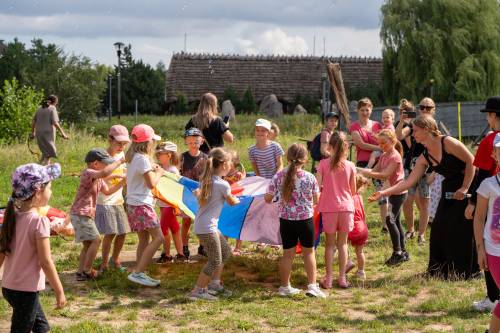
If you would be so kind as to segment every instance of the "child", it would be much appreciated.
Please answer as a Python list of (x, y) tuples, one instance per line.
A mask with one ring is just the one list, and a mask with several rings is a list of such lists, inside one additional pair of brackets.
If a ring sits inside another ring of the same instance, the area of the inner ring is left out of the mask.
[(97, 273), (92, 267), (93, 262), (97, 254), (100, 244), (100, 236), (94, 220), (95, 219), (97, 196), (101, 192), (106, 195), (110, 195), (116, 192), (123, 186), (124, 180), (122, 179), (110, 187), (102, 179), (107, 177), (125, 161), (123, 157), (116, 160), (111, 157), (106, 150), (99, 148), (94, 148), (87, 153), (85, 160), (87, 167), (80, 175), (80, 184), (70, 211), (70, 219), (75, 231), (75, 241), (84, 243), (79, 258), (79, 265), (76, 275), (77, 281), (83, 281), (95, 278)]
[[(105, 271), (108, 267), (108, 260), (117, 269), (123, 270), (119, 257), (125, 241), (126, 234), (130, 231), (126, 215), (123, 204), (124, 202), (122, 187), (110, 196), (100, 192), (97, 198), (97, 203), (95, 217), (95, 223), (100, 234), (104, 236), (102, 243), (102, 262), (100, 267), (100, 271)], [(109, 145), (107, 151), (112, 158), (117, 159), (124, 159), (124, 148), (130, 143), (129, 134), (127, 128), (121, 125), (115, 125), (110, 128), (108, 136), (108, 141)], [(108, 187), (115, 185), (120, 179), (125, 177), (126, 165), (121, 163), (105, 181)], [(110, 261), (109, 256), (113, 239), (114, 243), (113, 253)]]
[(56, 298), (56, 309), (64, 307), (66, 300), (62, 285), (51, 257), (50, 244), (50, 230), (49, 219), (39, 215), (38, 209), (47, 205), (51, 195), (51, 181), (61, 175), (60, 164), (52, 164), (45, 167), (37, 164), (26, 164), (17, 168), (12, 175), (12, 193), (8, 202), (3, 223), (0, 234), (0, 269), (5, 262), (2, 284), (2, 295), (12, 307), (11, 332), (48, 332), (50, 328), (39, 301), (39, 291), (45, 289), (45, 276), (54, 290)]
[[(484, 179), (477, 190), (477, 200), (474, 217), (474, 232), (477, 250), (478, 262), (482, 270), (489, 270), (497, 286), (500, 287), (500, 218), (499, 214), (500, 180), (500, 173), (497, 168), (497, 172), (495, 176)], [(489, 328), (489, 332), (500, 332), (500, 305), (498, 302), (494, 309)], [(493, 152), (497, 165), (500, 165), (500, 134), (496, 134), (493, 144), (494, 148)]]
[(316, 280), (316, 263), (314, 247), (315, 233), (313, 218), (313, 205), (319, 199), (319, 188), (314, 175), (302, 169), (307, 161), (308, 150), (302, 145), (294, 143), (288, 148), (287, 155), (288, 167), (278, 172), (271, 180), (264, 200), (269, 204), (277, 194), (279, 198), (279, 207), (280, 229), (284, 252), (280, 262), (280, 271), (281, 285), (278, 292), (280, 296), (288, 296), (300, 293), (299, 289), (293, 288), (290, 284), (290, 276), (298, 242), (300, 241), (302, 248), (302, 253), (308, 280), (308, 289), (305, 295), (324, 298), (327, 296), (320, 290)]
[[(402, 147), (394, 132), (388, 129), (384, 129), (378, 133), (378, 142), (383, 153), (374, 169), (358, 169), (364, 176), (387, 181), (392, 186), (404, 180), (404, 174), (402, 158)], [(400, 219), (401, 208), (407, 196), (407, 191), (389, 196), (388, 200), (390, 205), (390, 212), (386, 219), (386, 224), (388, 228), (393, 247), (393, 254), (385, 263), (389, 266), (396, 265), (409, 260), (409, 255), (405, 247), (405, 234)]]
[(332, 268), (335, 243), (339, 253), (339, 272), (338, 283), (341, 288), (348, 288), (349, 285), (346, 278), (346, 270), (348, 256), (347, 247), (347, 238), (349, 231), (353, 229), (354, 203), (353, 197), (356, 192), (356, 169), (354, 164), (346, 159), (349, 150), (349, 146), (345, 132), (333, 132), (329, 141), (331, 156), (320, 161), (316, 177), (319, 185), (322, 190), (318, 205), (318, 210), (322, 215), (323, 229), (326, 235), (325, 258), (326, 275), (321, 282), (322, 286), (326, 289), (332, 288), (333, 273)]
[(151, 163), (150, 157), (154, 150), (155, 141), (159, 141), (162, 138), (155, 134), (153, 128), (145, 124), (139, 124), (134, 127), (132, 131), (132, 142), (126, 153), (126, 160), (128, 164), (126, 182), (127, 180), (127, 188), (126, 207), (129, 224), (132, 232), (137, 232), (139, 242), (137, 246), (136, 261), (136, 266), (132, 273), (128, 275), (128, 279), (133, 282), (146, 286), (158, 286), (160, 281), (152, 278), (144, 273), (148, 265), (151, 261), (156, 251), (161, 245), (163, 241), (163, 236), (160, 229), (159, 221), (154, 209), (155, 200), (152, 194), (151, 189), (155, 187), (161, 177), (165, 173), (164, 169)]
[[(394, 132), (395, 132), (394, 122), (395, 114), (393, 110), (391, 109), (385, 109), (382, 113), (381, 125), (381, 129), (388, 129)], [(377, 150), (372, 152), (367, 168), (371, 168), (375, 165), (382, 153), (382, 152)], [(378, 187), (377, 190), (379, 190)]]
[[(204, 169), (207, 158), (206, 154), (200, 151), (200, 148), (204, 141), (203, 133), (198, 129), (193, 127), (186, 130), (184, 134), (185, 142), (189, 150), (181, 154), (181, 163), (180, 161), (181, 168), (180, 172), (182, 176), (198, 181)], [(183, 218), (182, 230), (183, 254), (187, 260), (190, 256), (189, 245), (189, 234), (191, 223), (191, 219), (187, 218)], [(201, 244), (198, 248), (198, 254), (200, 255), (207, 256)]]
[(200, 207), (195, 219), (195, 232), (199, 239), (201, 244), (205, 247), (208, 254), (208, 261), (201, 272), (194, 288), (188, 295), (188, 298), (192, 300), (200, 299), (211, 300), (216, 300), (218, 294), (230, 296), (231, 292), (224, 288), (221, 282), (221, 275), (224, 264), (231, 255), (231, 250), (227, 242), (218, 229), (218, 219), (225, 201), (231, 205), (235, 205), (239, 203), (238, 199), (231, 195), (231, 189), (229, 184), (221, 178), (227, 175), (230, 169), (230, 155), (225, 152), (222, 148), (213, 148), (210, 153), (200, 183), (200, 188), (198, 192), (198, 199)]
[[(244, 166), (241, 164), (238, 152), (234, 150), (228, 151), (228, 153), (231, 157), (231, 167), (229, 172), (227, 176), (223, 177), (224, 181), (225, 180), (231, 185), (245, 178), (246, 178), (246, 172)], [(237, 239), (235, 247), (232, 253), (234, 257), (235, 256), (241, 255), (242, 251), (242, 241)]]
[(348, 238), (351, 243), (351, 245), (355, 247), (358, 270), (356, 274), (360, 280), (366, 280), (366, 275), (364, 270), (365, 260), (363, 249), (368, 237), (368, 229), (366, 223), (364, 208), (363, 203), (363, 199), (359, 193), (368, 185), (368, 180), (359, 174), (356, 174), (356, 185), (357, 193), (353, 196), (354, 204), (354, 229), (348, 234)]
[(280, 129), (278, 125), (276, 123), (272, 122), (271, 123), (271, 127), (269, 136), (269, 140), (273, 141), (277, 141), (276, 140), (280, 133)]
[(249, 157), (256, 175), (265, 178), (270, 179), (279, 171), (283, 168), (282, 161), (282, 156), (284, 155), (284, 151), (278, 143), (270, 140), (271, 122), (265, 119), (258, 119), (255, 124), (255, 130), (256, 144), (249, 147), (248, 149)]
[[(164, 250), (157, 262), (159, 263), (163, 263), (174, 260), (170, 254), (170, 243), (169, 228), (172, 235), (175, 247), (177, 251), (176, 260), (183, 261), (186, 259), (182, 252), (182, 241), (180, 231), (180, 226), (176, 216), (174, 208), (169, 205), (159, 201), (160, 211), (161, 211), (160, 222), (162, 233), (164, 237), (164, 243), (163, 241)], [(165, 171), (178, 175), (180, 175), (178, 168), (179, 162), (179, 158), (177, 152), (177, 144), (167, 141), (159, 144), (156, 148), (156, 157), (160, 165)]]
[(321, 130), (320, 145), (320, 150), (322, 157), (326, 158), (330, 156), (330, 153), (328, 149), (329, 145), (329, 141), (331, 134), (336, 130), (339, 121), (339, 117), (338, 113), (332, 112), (328, 112), (325, 116), (325, 127)]

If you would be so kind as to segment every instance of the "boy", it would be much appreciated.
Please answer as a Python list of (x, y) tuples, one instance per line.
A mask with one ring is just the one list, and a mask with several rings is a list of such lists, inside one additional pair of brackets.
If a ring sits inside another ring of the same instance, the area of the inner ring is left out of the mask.
[(324, 159), (330, 157), (329, 144), (329, 140), (331, 135), (337, 128), (339, 120), (339, 116), (338, 113), (332, 112), (328, 112), (325, 116), (325, 128), (321, 130), (320, 145), (320, 152)]
[(75, 242), (83, 242), (83, 247), (80, 254), (77, 274), (77, 281), (83, 281), (97, 277), (96, 271), (92, 269), (92, 264), (96, 256), (100, 243), (100, 237), (94, 220), (97, 197), (100, 192), (109, 195), (117, 191), (123, 186), (124, 178), (109, 188), (102, 178), (107, 177), (125, 161), (123, 157), (117, 160), (113, 159), (104, 149), (98, 148), (94, 148), (87, 153), (85, 160), (87, 167), (80, 176), (80, 184), (70, 211), (71, 222), (75, 230)]
[(283, 168), (282, 156), (285, 154), (281, 146), (277, 143), (269, 139), (271, 128), (271, 122), (265, 119), (258, 119), (255, 124), (255, 132), (256, 144), (249, 147), (248, 149), (249, 157), (256, 175), (265, 178), (270, 179), (279, 171)]

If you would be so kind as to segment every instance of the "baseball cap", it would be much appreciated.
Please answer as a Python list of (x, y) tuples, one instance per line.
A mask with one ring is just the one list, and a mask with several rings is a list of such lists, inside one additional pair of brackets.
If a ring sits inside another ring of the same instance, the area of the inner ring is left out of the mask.
[(262, 127), (268, 130), (269, 132), (271, 129), (271, 122), (268, 120), (260, 118), (259, 120), (258, 118), (255, 124), (255, 127)]
[(495, 148), (500, 147), (500, 133), (497, 133), (495, 136), (494, 140), (493, 145)]
[(167, 141), (159, 144), (156, 148), (156, 153), (167, 152), (177, 152), (177, 146), (175, 143), (168, 141)]
[(98, 161), (102, 162), (106, 164), (110, 164), (114, 162), (115, 160), (111, 157), (107, 151), (101, 148), (95, 148), (90, 150), (87, 154), (85, 158), (85, 162), (88, 163), (95, 162), (93, 161)]
[(109, 132), (109, 136), (110, 136), (115, 140), (121, 142), (130, 142), (129, 134), (127, 129), (125, 126), (121, 125), (114, 125), (110, 128)]
[(340, 118), (338, 113), (334, 112), (329, 112), (325, 115), (325, 119), (328, 119), (336, 117), (338, 119)]
[(203, 134), (198, 128), (192, 127), (185, 131), (184, 136), (185, 138), (191, 136), (198, 136), (203, 137)]
[(146, 142), (151, 140), (155, 140), (157, 141), (162, 140), (160, 136), (156, 135), (152, 127), (146, 124), (140, 124), (133, 127), (131, 135), (132, 135), (132, 141), (138, 143)]
[(45, 184), (61, 176), (61, 166), (57, 163), (44, 166), (34, 163), (29, 164), (21, 165), (15, 170), (12, 176), (13, 199), (26, 200), (33, 196), (33, 194)]

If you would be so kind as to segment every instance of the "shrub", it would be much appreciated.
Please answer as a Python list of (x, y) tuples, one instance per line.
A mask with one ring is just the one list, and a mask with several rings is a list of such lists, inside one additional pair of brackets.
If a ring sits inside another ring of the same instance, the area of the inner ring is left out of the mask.
[(174, 105), (172, 110), (174, 115), (175, 114), (187, 114), (189, 111), (188, 103), (186, 95), (181, 92), (178, 92), (176, 96), (177, 96), (177, 99)]

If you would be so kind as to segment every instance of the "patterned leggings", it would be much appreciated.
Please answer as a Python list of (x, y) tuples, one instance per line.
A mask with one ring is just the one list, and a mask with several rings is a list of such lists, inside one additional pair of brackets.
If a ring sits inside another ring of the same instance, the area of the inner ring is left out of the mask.
[(215, 233), (203, 234), (197, 234), (201, 244), (206, 251), (208, 255), (208, 261), (204, 267), (203, 271), (207, 276), (212, 276), (216, 268), (220, 266), (228, 260), (231, 255), (231, 249), (226, 240), (219, 231)]

